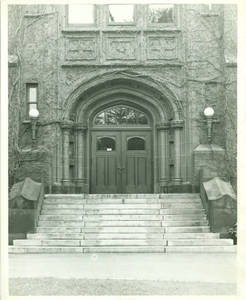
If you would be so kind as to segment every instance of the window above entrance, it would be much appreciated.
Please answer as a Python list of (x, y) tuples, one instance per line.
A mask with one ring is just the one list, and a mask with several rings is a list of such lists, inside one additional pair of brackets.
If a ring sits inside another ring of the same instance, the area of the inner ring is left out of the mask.
[(146, 125), (148, 124), (148, 120), (145, 114), (142, 112), (133, 108), (121, 105), (118, 105), (104, 110), (97, 114), (94, 119), (94, 125), (111, 125), (109, 126), (116, 125)]

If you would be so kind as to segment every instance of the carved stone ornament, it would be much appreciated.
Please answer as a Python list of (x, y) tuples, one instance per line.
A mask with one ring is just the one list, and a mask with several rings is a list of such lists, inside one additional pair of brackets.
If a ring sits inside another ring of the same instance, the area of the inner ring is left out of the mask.
[(147, 38), (147, 59), (153, 60), (164, 59), (176, 59), (177, 57), (177, 38), (175, 37), (157, 37), (152, 36)]
[(66, 59), (69, 60), (96, 60), (96, 38), (94, 37), (80, 37), (74, 38), (67, 38), (66, 43)]
[(136, 60), (136, 49), (137, 47), (136, 42), (136, 38), (134, 37), (108, 37), (106, 40), (106, 47), (105, 51), (107, 60)]

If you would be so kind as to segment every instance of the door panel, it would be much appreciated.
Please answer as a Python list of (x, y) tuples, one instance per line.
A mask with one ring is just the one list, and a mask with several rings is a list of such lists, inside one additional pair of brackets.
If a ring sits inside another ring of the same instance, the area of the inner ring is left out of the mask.
[(151, 193), (151, 175), (152, 177), (151, 163), (150, 132), (141, 132), (123, 132), (122, 135), (123, 155), (122, 158), (123, 164), (126, 168), (122, 175), (124, 193)]
[(151, 135), (149, 131), (115, 131), (92, 132), (92, 142), (91, 187), (91, 193), (148, 193), (152, 192), (151, 185), (152, 172), (151, 153)]
[(119, 133), (114, 133), (114, 134), (106, 132), (94, 133), (93, 131), (92, 136), (92, 150), (91, 179), (91, 189), (92, 193), (118, 193), (119, 191), (120, 179), (118, 175), (118, 166), (120, 143), (120, 137)]

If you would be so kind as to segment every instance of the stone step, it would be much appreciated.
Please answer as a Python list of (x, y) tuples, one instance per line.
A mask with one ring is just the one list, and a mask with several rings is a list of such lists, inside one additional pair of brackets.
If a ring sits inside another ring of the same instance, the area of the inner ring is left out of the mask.
[(14, 246), (9, 246), (9, 253), (50, 253), (82, 253), (83, 251), (83, 247), (55, 247), (33, 246), (26, 247), (24, 246), (20, 247)]
[(50, 240), (80, 240), (84, 239), (84, 233), (71, 233), (57, 232), (55, 233), (31, 233), (27, 234), (27, 239), (31, 239)]
[(72, 199), (70, 200), (77, 199), (84, 199), (86, 198), (86, 194), (45, 194), (44, 198), (47, 199)]
[(46, 210), (51, 209), (66, 209), (85, 210), (85, 211), (90, 210), (113, 209), (141, 209), (141, 210), (145, 209), (149, 210), (150, 209), (170, 209), (174, 210), (187, 209), (203, 209), (202, 204), (200, 203), (161, 203), (157, 204), (43, 204), (43, 205), (42, 209)]
[(105, 246), (97, 247), (99, 246), (83, 247), (56, 247), (48, 246), (50, 247), (40, 246), (31, 246), (27, 247), (23, 246), (9, 246), (9, 253), (70, 253), (104, 253), (102, 252), (111, 253), (145, 253), (152, 253), (156, 252), (163, 253), (167, 252), (168, 253), (197, 253), (195, 252), (202, 253), (236, 253), (236, 246), (232, 245), (233, 246), (167, 246), (169, 247), (163, 246)]
[(204, 226), (208, 225), (208, 221), (206, 220), (181, 220), (179, 221), (162, 221), (162, 227), (169, 226), (167, 227), (172, 227), (176, 226), (180, 227), (181, 226)]
[(45, 227), (37, 227), (36, 230), (37, 233), (83, 233), (81, 232), (88, 233), (162, 233), (166, 230), (165, 229), (164, 227), (147, 227), (145, 226), (139, 227), (133, 226), (135, 227), (128, 226), (130, 227), (109, 227), (111, 226), (105, 227), (94, 227), (88, 228), (78, 227), (51, 227), (47, 226)]
[(58, 204), (77, 205), (81, 205), (86, 204), (86, 199), (77, 198), (73, 199), (65, 198), (46, 198), (43, 200), (43, 204), (51, 204), (53, 205)]
[(188, 208), (189, 209), (183, 208), (184, 209), (177, 208), (179, 209), (160, 209), (160, 214), (165, 215), (186, 215), (186, 214), (190, 215), (192, 214), (197, 215), (202, 214), (206, 215), (205, 209), (201, 208), (194, 208), (196, 209)]
[(37, 227), (36, 230), (37, 233), (68, 233), (66, 234), (73, 233), (81, 233), (82, 231), (82, 226), (81, 228), (77, 227), (53, 227), (45, 226), (43, 227)]
[(85, 240), (81, 241), (82, 246), (99, 246), (97, 247), (106, 246), (152, 246), (165, 246), (167, 243), (167, 241), (162, 239), (111, 239), (113, 240), (109, 239), (104, 240), (100, 239), (101, 240)]
[(85, 215), (84, 217), (84, 221), (86, 222), (90, 222), (90, 221), (94, 222), (103, 221), (144, 221), (161, 221), (163, 216), (159, 215)]
[(66, 209), (81, 210), (81, 211), (84, 210), (84, 204), (43, 204), (42, 209), (43, 210), (51, 210)]
[(38, 227), (61, 227), (59, 226), (68, 227), (84, 227), (85, 223), (83, 221), (79, 221), (63, 220), (45, 221), (39, 220), (38, 223)]
[(85, 197), (88, 199), (105, 199), (110, 198), (117, 199), (117, 198), (124, 199), (122, 198), (127, 199), (127, 198), (132, 199), (145, 198), (158, 199), (160, 196), (160, 194), (87, 194)]
[(165, 251), (165, 247), (163, 246), (118, 246), (108, 246), (96, 247), (90, 246), (92, 247), (88, 247), (84, 248), (84, 253), (164, 253)]
[(86, 239), (84, 240), (109, 239), (163, 239), (163, 233), (137, 233), (133, 232), (125, 233), (117, 232), (119, 233), (37, 233), (27, 234), (27, 239), (36, 239), (45, 240), (43, 239), (49, 240), (53, 239), (70, 240), (68, 239), (75, 240), (81, 240)]
[(144, 214), (151, 215), (157, 215), (161, 214), (170, 215), (205, 215), (205, 210), (203, 209), (175, 209), (177, 210), (171, 209), (95, 209), (91, 210), (85, 209), (87, 210), (79, 209), (81, 210), (75, 209), (42, 209), (41, 212), (42, 215), (64, 215), (68, 214), (75, 215), (118, 215), (122, 214), (123, 215), (125, 214), (130, 215), (128, 214), (135, 215), (146, 215)]
[(202, 203), (201, 202), (197, 203), (175, 203), (169, 202), (171, 203), (162, 203), (161, 206), (162, 204), (162, 209), (170, 209), (174, 210), (193, 209), (203, 209)]
[(201, 239), (168, 239), (167, 241), (167, 245), (170, 246), (220, 246), (229, 245), (233, 245), (233, 240), (231, 239), (205, 239), (199, 238)]
[(194, 233), (198, 232), (199, 233), (206, 232), (210, 232), (210, 230), (209, 226), (183, 226), (179, 227), (177, 226), (175, 227), (165, 227), (165, 232), (168, 233)]
[(171, 215), (167, 214), (162, 216), (162, 220), (167, 221), (175, 221), (192, 220), (198, 220), (202, 221), (203, 220), (207, 220), (206, 214), (202, 213), (198, 213), (200, 214), (181, 214)]
[[(172, 241), (182, 240), (181, 241), (188, 239), (192, 240), (197, 239), (219, 239), (219, 233), (203, 232), (187, 233), (174, 233), (152, 232), (139, 232), (139, 229), (138, 232), (132, 232), (124, 233), (126, 232), (108, 233), (102, 233), (98, 232), (94, 233), (85, 233), (87, 232), (79, 233), (53, 232), (43, 233), (37, 233), (27, 234), (27, 239), (63, 239), (67, 240), (69, 239), (73, 240), (80, 239), (78, 240), (87, 239), (159, 239), (163, 238)], [(132, 228), (135, 229), (137, 228)], [(142, 229), (144, 228), (139, 228)]]
[(42, 215), (57, 215), (55, 214), (62, 215), (68, 214), (75, 215), (126, 215), (124, 214), (130, 215), (128, 214), (135, 215), (146, 215), (144, 214), (151, 215), (159, 215), (161, 210), (157, 209), (103, 209), (99, 210), (99, 209), (90, 210), (86, 209), (86, 210), (66, 209), (43, 209), (41, 212)]
[(95, 205), (96, 204), (148, 204), (169, 203), (175, 203), (179, 204), (194, 203), (201, 203), (201, 200), (196, 198), (190, 198), (192, 199), (187, 198), (169, 199), (168, 198), (162, 199), (140, 199), (142, 198), (136, 199), (119, 199), (121, 198), (114, 199), (108, 198), (110, 199), (83, 199), (77, 198), (79, 199), (59, 198), (46, 198), (43, 203), (46, 204), (59, 204), (76, 205), (91, 204)]
[(121, 227), (134, 226), (143, 226), (156, 227), (160, 227), (161, 225), (161, 221), (143, 221), (139, 220), (131, 221), (125, 221), (121, 220), (123, 221), (86, 221), (85, 224), (86, 227), (103, 227), (112, 226), (117, 227), (117, 226)]
[(236, 252), (236, 246), (234, 245), (229, 245), (225, 246), (170, 246), (166, 247), (166, 252), (169, 253), (197, 253), (195, 252), (204, 253), (221, 253)]
[(21, 240), (14, 240), (13, 244), (15, 245), (13, 246), (70, 246), (68, 247), (75, 246), (81, 246), (81, 240), (64, 240), (66, 239), (59, 240), (57, 239), (53, 240), (49, 240), (27, 239), (23, 240), (19, 239)]
[(66, 199), (85, 199), (83, 198), (90, 199), (107, 199), (111, 198), (115, 199), (120, 198), (120, 199), (125, 198), (123, 199), (130, 198), (128, 199), (134, 198), (132, 199), (145, 198), (150, 198), (155, 199), (162, 198), (160, 199), (171, 198), (177, 199), (182, 198), (186, 198), (190, 199), (192, 198), (196, 198), (200, 199), (200, 195), (197, 193), (166, 193), (164, 194), (45, 194), (45, 198), (56, 199), (56, 198), (61, 199), (61, 198)]
[(39, 221), (68, 221), (66, 220), (73, 221), (83, 221), (84, 217), (83, 215), (40, 215), (39, 217)]
[(123, 204), (86, 204), (85, 206), (85, 210), (90, 209), (159, 209), (161, 208), (161, 204), (144, 204), (138, 203), (140, 204), (134, 203), (136, 204), (130, 203), (131, 204), (127, 203)]
[(164, 238), (169, 240), (182, 239), (219, 239), (220, 235), (219, 233), (203, 232), (182, 232), (180, 233), (164, 233)]
[(206, 216), (204, 215), (185, 215), (187, 216), (179, 215), (164, 215), (166, 216), (160, 215), (149, 215), (145, 214), (147, 215), (85, 215), (84, 217), (84, 221), (93, 221), (112, 220), (160, 220), (169, 221), (174, 220), (172, 221), (179, 220), (197, 220), (199, 221), (206, 220)]
[(162, 239), (115, 239), (109, 240), (111, 239), (101, 240), (49, 240), (28, 239), (24, 240), (15, 240), (13, 245), (19, 247), (42, 246), (46, 247), (51, 246), (64, 246), (62, 247), (80, 246), (84, 247), (91, 246), (155, 246), (155, 245), (159, 246), (163, 246), (167, 244), (167, 241)]
[(163, 194), (159, 194), (159, 198), (164, 199), (177, 199), (181, 198), (186, 199), (190, 199), (195, 198), (200, 199), (200, 195), (197, 193), (167, 193)]

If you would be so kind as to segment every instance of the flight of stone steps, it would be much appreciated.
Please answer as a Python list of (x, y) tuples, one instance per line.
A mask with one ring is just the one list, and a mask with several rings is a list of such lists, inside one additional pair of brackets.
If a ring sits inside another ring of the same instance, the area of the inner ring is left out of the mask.
[(231, 239), (220, 239), (219, 234), (210, 232), (208, 221), (200, 199), (199, 194), (115, 194), (63, 195), (51, 194), (45, 196), (36, 232), (28, 234), (26, 240), (14, 240), (13, 246), (9, 246), (9, 253), (73, 253), (77, 252), (84, 253), (107, 252), (159, 252), (163, 253), (176, 252), (235, 252), (235, 247)]

